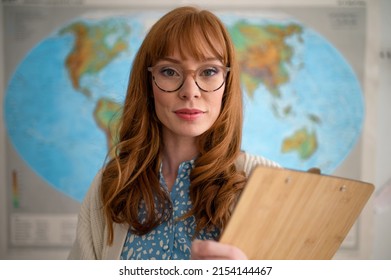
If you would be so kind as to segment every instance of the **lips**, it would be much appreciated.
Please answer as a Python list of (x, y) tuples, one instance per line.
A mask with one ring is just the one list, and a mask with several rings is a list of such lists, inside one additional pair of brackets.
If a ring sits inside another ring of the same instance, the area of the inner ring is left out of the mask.
[(205, 112), (201, 110), (195, 109), (180, 109), (173, 112), (180, 118), (186, 120), (195, 120), (203, 115)]

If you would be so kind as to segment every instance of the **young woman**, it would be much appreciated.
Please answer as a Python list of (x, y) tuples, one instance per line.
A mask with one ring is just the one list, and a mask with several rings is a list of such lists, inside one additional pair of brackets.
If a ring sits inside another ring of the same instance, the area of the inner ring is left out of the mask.
[(97, 175), (81, 207), (78, 224), (76, 241), (68, 258), (77, 259), (247, 259), (240, 249), (217, 241), (228, 222), (236, 202), (252, 169), (258, 164), (278, 166), (262, 157), (241, 152), (242, 116), (242, 96), (239, 78), (239, 70), (230, 36), (221, 21), (211, 12), (191, 7), (182, 7), (170, 11), (154, 24), (140, 47), (133, 64), (122, 115), (118, 143), (115, 148), (115, 155)]

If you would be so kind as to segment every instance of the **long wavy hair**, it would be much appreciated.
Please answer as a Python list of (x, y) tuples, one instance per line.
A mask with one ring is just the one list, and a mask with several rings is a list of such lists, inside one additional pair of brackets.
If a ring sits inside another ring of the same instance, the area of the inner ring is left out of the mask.
[[(205, 58), (206, 51), (210, 51), (231, 69), (227, 76), (220, 115), (210, 129), (198, 137), (199, 156), (195, 159), (195, 166), (190, 175), (190, 194), (192, 209), (183, 218), (194, 216), (196, 220), (196, 232), (213, 228), (224, 229), (232, 213), (233, 208), (243, 188), (246, 179), (243, 173), (236, 170), (235, 161), (240, 153), (243, 112), (238, 66), (232, 41), (223, 23), (211, 12), (191, 7), (181, 7), (167, 13), (153, 25), (140, 47), (133, 63), (120, 123), (118, 143), (115, 147), (114, 157), (107, 162), (103, 172), (100, 192), (109, 235), (108, 244), (113, 243), (113, 223), (127, 223), (135, 234), (142, 235), (149, 232), (171, 215), (169, 194), (160, 187), (159, 180), (160, 157), (163, 145), (161, 129), (162, 125), (156, 116), (153, 97), (151, 76), (146, 67), (152, 66), (160, 59), (178, 50), (183, 57), (187, 54), (201, 61)], [(140, 220), (139, 213), (141, 205), (148, 214)]]

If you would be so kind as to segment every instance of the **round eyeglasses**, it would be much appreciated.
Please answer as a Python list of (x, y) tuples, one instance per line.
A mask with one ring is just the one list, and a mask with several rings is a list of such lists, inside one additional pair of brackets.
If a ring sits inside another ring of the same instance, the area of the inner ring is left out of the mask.
[(185, 70), (177, 65), (167, 64), (159, 64), (152, 67), (148, 67), (148, 71), (152, 72), (152, 77), (155, 84), (159, 89), (165, 92), (174, 92), (179, 90), (183, 85), (188, 74), (191, 74), (196, 84), (199, 89), (205, 92), (213, 92), (218, 90), (224, 85), (227, 74), (231, 69), (228, 67), (217, 65), (206, 65), (202, 66), (195, 70)]

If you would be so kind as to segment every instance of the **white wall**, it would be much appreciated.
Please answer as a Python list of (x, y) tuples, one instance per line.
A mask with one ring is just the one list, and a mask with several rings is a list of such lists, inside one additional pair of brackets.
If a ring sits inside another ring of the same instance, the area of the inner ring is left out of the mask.
[[(375, 208), (375, 220), (373, 259), (391, 259), (391, 144), (391, 126), (390, 122), (391, 118), (391, 112), (390, 108), (391, 104), (391, 34), (390, 30), (391, 24), (391, 1), (387, 0), (379, 0), (380, 7), (379, 11), (380, 25), (379, 29), (380, 35), (379, 66), (379, 90), (377, 94), (376, 112), (377, 126), (375, 137), (376, 141), (375, 164), (376, 173), (374, 183), (381, 188), (377, 194), (382, 196), (377, 198)], [(386, 201), (385, 197), (389, 198)]]
[[(6, 168), (5, 155), (5, 128), (3, 120), (3, 100), (5, 85), (3, 72), (4, 74), (3, 43), (3, 28), (0, 28), (0, 91), (0, 152), (0, 206), (1, 204), (0, 213), (0, 227), (6, 228), (7, 214), (5, 204), (6, 206), (6, 177), (5, 172)], [(5, 252), (7, 237), (4, 231), (0, 234), (0, 259), (2, 259), (6, 252)], [(3, 24), (3, 8), (0, 4), (0, 23)]]

